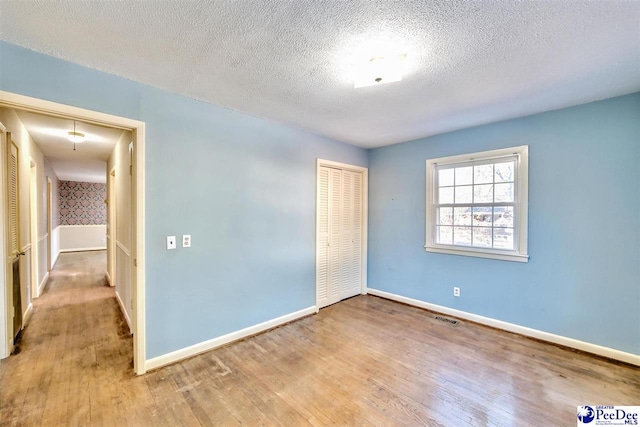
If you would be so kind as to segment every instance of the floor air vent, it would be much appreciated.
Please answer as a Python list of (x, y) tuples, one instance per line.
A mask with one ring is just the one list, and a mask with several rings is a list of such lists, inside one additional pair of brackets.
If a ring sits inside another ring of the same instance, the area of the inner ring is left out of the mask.
[(459, 323), (459, 321), (441, 316), (435, 316), (434, 318), (437, 320), (453, 325), (458, 325)]

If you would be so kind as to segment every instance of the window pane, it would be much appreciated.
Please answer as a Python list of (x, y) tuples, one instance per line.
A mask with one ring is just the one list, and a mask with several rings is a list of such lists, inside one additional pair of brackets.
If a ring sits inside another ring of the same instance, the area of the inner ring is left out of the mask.
[(438, 174), (438, 180), (439, 186), (453, 186), (454, 184), (454, 169), (450, 168), (451, 169), (443, 169), (439, 170)]
[(495, 184), (495, 203), (502, 202), (514, 202), (514, 183), (508, 183), (506, 184)]
[(514, 178), (515, 162), (511, 161), (512, 162), (496, 163), (495, 166), (495, 183), (502, 182), (513, 182)]
[(492, 226), (492, 207), (473, 207), (473, 226)]
[(460, 186), (462, 187), (455, 186), (455, 204), (464, 203), (472, 203), (472, 190), (473, 186), (469, 185), (470, 186)]
[(454, 207), (454, 225), (458, 225), (469, 226), (471, 225), (471, 207)]
[(439, 204), (452, 204), (454, 201), (454, 187), (446, 187), (442, 188), (443, 187), (439, 188), (439, 201), (438, 199)]
[(455, 168), (455, 186), (462, 185), (468, 185), (472, 184), (473, 167), (469, 166), (467, 167), (463, 167)]
[(444, 244), (452, 244), (453, 240), (453, 227), (447, 226), (438, 226), (437, 229), (437, 243)]
[(497, 227), (514, 227), (513, 216), (513, 207), (509, 206), (507, 207), (494, 207), (494, 225)]
[(452, 225), (453, 223), (453, 208), (449, 207), (441, 207), (443, 208), (439, 208), (439, 217), (438, 215), (439, 220), (438, 224), (443, 225)]
[(494, 228), (493, 233), (494, 244), (494, 248), (501, 249), (507, 249), (512, 250), (514, 249), (513, 230), (512, 228)]
[(474, 167), (474, 183), (477, 184), (492, 183), (494, 174), (493, 163), (488, 165), (480, 165)]
[(454, 227), (454, 236), (453, 243), (456, 245), (462, 245), (471, 246), (471, 227)]
[(484, 184), (482, 185), (474, 185), (474, 203), (493, 203), (493, 184)]
[(473, 227), (473, 247), (492, 247), (492, 229), (488, 227)]

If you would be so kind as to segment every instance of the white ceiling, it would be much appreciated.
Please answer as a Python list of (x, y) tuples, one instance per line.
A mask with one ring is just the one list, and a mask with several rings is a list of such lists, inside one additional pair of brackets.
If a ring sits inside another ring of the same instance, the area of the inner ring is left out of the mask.
[[(640, 90), (640, 1), (469, 1), (465, 0), (393, 1), (330, 1), (304, 0), (218, 1), (198, 0), (152, 1), (1, 1), (0, 38), (24, 47), (218, 105), (288, 124), (362, 147), (376, 147), (481, 124), (570, 106)], [(357, 55), (378, 55), (387, 51), (407, 54), (405, 77), (402, 82), (353, 90), (350, 68)]]
[(74, 121), (69, 119), (43, 115), (25, 111), (16, 110), (17, 115), (33, 139), (47, 158), (58, 178), (62, 180), (106, 183), (106, 163), (123, 131), (119, 129), (104, 127), (79, 121), (75, 122), (75, 130), (85, 134), (86, 141), (76, 145), (76, 150), (74, 151), (74, 144), (67, 139), (68, 132), (74, 129)]

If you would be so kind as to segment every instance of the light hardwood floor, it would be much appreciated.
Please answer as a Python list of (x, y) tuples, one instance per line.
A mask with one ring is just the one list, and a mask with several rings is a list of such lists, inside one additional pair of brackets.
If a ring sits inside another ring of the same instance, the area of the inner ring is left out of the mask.
[(20, 353), (0, 362), (0, 425), (209, 426), (244, 425), (273, 425), (296, 426), (318, 425), (539, 426), (576, 426), (576, 406), (586, 404), (640, 405), (640, 370), (478, 325), (463, 322), (456, 327), (434, 319), (433, 313), (371, 296), (358, 296), (322, 310), (319, 314), (138, 377), (132, 373), (132, 342), (115, 300), (113, 288), (104, 285), (104, 252), (62, 254), (44, 296), (35, 301), (35, 312), (23, 335)]

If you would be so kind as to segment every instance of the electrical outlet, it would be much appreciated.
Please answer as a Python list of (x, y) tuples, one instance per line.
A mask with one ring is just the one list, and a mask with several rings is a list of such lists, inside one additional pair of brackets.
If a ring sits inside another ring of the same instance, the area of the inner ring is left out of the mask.
[(183, 235), (182, 238), (182, 247), (184, 247), (186, 248), (191, 246), (191, 236), (189, 235)]
[(458, 287), (454, 287), (453, 290), (453, 295), (456, 297), (460, 297), (460, 288)]
[(167, 236), (167, 250), (176, 249), (176, 236)]

